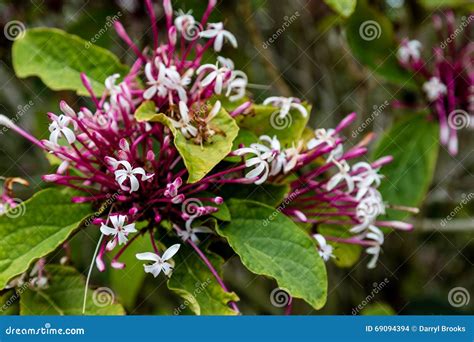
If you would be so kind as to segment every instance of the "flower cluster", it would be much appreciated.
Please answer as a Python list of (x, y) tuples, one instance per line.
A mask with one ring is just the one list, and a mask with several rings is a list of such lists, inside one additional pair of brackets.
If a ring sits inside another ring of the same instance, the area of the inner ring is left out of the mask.
[[(156, 277), (162, 272), (167, 276), (171, 275), (174, 263), (172, 259), (180, 249), (180, 244), (174, 244), (167, 248), (156, 244), (155, 238), (161, 225), (168, 225), (177, 236), (192, 247), (210, 269), (223, 289), (228, 292), (218, 274), (199, 247), (199, 234), (210, 234), (213, 230), (202, 225), (202, 218), (218, 211), (224, 200), (218, 193), (219, 185), (231, 183), (240, 184), (287, 183), (291, 186), (290, 204), (281, 211), (296, 221), (313, 225), (315, 242), (322, 258), (327, 261), (332, 257), (333, 250), (328, 241), (366, 246), (372, 257), (368, 267), (375, 267), (384, 239), (380, 226), (408, 230), (413, 227), (402, 222), (380, 220), (387, 207), (377, 189), (383, 179), (378, 170), (392, 158), (386, 157), (371, 163), (360, 161), (351, 165), (351, 161), (366, 155), (368, 138), (345, 152), (341, 131), (355, 120), (355, 114), (348, 115), (335, 129), (317, 129), (312, 139), (298, 141), (288, 146), (281, 143), (277, 136), (261, 135), (259, 140), (229, 153), (228, 157), (240, 156), (241, 161), (220, 163), (201, 179), (193, 183), (184, 182), (190, 174), (173, 138), (172, 128), (189, 141), (204, 148), (220, 133), (211, 123), (223, 106), (219, 98), (227, 97), (229, 101), (242, 101), (229, 115), (234, 118), (247, 114), (253, 103), (246, 99), (247, 76), (229, 59), (219, 56), (214, 64), (202, 63), (203, 55), (210, 49), (220, 53), (225, 42), (236, 48), (237, 40), (221, 23), (207, 23), (216, 2), (211, 0), (199, 23), (190, 13), (179, 12), (174, 17), (170, 0), (163, 0), (166, 24), (165, 41), (159, 42), (157, 22), (151, 0), (146, 0), (153, 37), (153, 47), (140, 50), (127, 34), (119, 22), (114, 23), (118, 34), (136, 55), (136, 60), (127, 75), (112, 75), (105, 80), (105, 93), (96, 95), (86, 74), (80, 76), (94, 104), (93, 108), (74, 109), (62, 100), (60, 104), (61, 115), (49, 113), (49, 139), (39, 140), (1, 115), (0, 123), (9, 127), (54, 157), (59, 162), (55, 173), (43, 176), (45, 181), (80, 191), (72, 202), (98, 204), (110, 201), (107, 215), (93, 220), (102, 233), (95, 262), (98, 270), (105, 271), (105, 253), (114, 253), (110, 266), (122, 270), (126, 265), (120, 261), (121, 254), (141, 235), (150, 234), (151, 249), (135, 255), (140, 260), (147, 261), (144, 270)], [(294, 110), (305, 118), (310, 115), (299, 99), (272, 96), (264, 101), (264, 105), (276, 107), (281, 119)], [(152, 103), (157, 112), (165, 116), (172, 126), (153, 121), (138, 121), (135, 116), (137, 108), (146, 103)], [(320, 228), (324, 225), (337, 225), (352, 236), (346, 239), (328, 234)]]
[[(254, 168), (245, 176), (259, 185), (268, 179), (273, 182), (284, 182), (289, 170), (293, 171), (292, 176), (296, 174), (298, 178), (291, 181), (290, 201), (281, 211), (296, 221), (313, 225), (316, 230), (324, 225), (334, 225), (340, 227), (347, 227), (347, 232), (353, 237), (345, 238), (328, 235), (323, 232), (315, 235), (322, 256), (327, 261), (332, 255), (332, 247), (326, 244), (326, 240), (342, 243), (355, 244), (367, 247), (366, 252), (373, 256), (368, 265), (369, 269), (375, 267), (385, 237), (380, 227), (387, 227), (404, 230), (411, 230), (413, 225), (397, 221), (383, 221), (378, 218), (384, 215), (386, 206), (377, 188), (381, 183), (383, 176), (379, 174), (379, 169), (393, 159), (388, 156), (371, 163), (360, 161), (350, 165), (351, 160), (363, 157), (367, 151), (366, 145), (371, 141), (372, 135), (347, 151), (343, 149), (344, 139), (339, 133), (354, 121), (356, 114), (350, 114), (334, 129), (316, 129), (313, 138), (306, 142), (301, 141), (294, 147), (282, 149), (277, 137), (260, 136), (260, 142), (234, 152), (238, 155), (247, 154), (252, 156), (246, 160), (246, 166)], [(416, 211), (415, 209), (398, 207), (402, 209)]]
[[(440, 126), (440, 143), (447, 147), (450, 154), (455, 156), (458, 152), (458, 143), (457, 130), (466, 126), (474, 118), (474, 61), (473, 54), (474, 44), (469, 38), (469, 33), (472, 29), (473, 16), (459, 27), (455, 29), (456, 21), (452, 12), (445, 12), (445, 24), (439, 15), (433, 16), (435, 29), (442, 44), (433, 48), (429, 58), (422, 58), (422, 45), (419, 41), (404, 39), (398, 49), (397, 56), (401, 65), (416, 74), (416, 78), (421, 80), (421, 89), (432, 112), (438, 119)], [(455, 37), (464, 30), (465, 39)]]

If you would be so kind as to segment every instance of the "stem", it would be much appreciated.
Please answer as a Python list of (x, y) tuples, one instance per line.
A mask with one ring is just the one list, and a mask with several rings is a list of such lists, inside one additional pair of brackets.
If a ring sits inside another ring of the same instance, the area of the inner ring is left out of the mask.
[[(205, 255), (194, 242), (190, 239), (189, 239), (185, 242), (188, 242), (196, 252), (206, 265), (214, 276), (221, 287), (225, 292), (230, 292), (227, 288), (223, 281), (220, 277), (217, 271)], [(241, 313), (238, 307), (235, 302), (232, 301), (229, 303), (233, 310), (237, 312), (237, 313)]]
[(101, 235), (98, 242), (90, 265), (89, 268), (86, 281), (84, 293), (83, 306), (82, 314), (84, 315), (85, 314), (87, 298), (88, 288), (92, 271), (94, 266), (95, 259), (96, 259), (99, 248), (104, 236), (101, 232)]

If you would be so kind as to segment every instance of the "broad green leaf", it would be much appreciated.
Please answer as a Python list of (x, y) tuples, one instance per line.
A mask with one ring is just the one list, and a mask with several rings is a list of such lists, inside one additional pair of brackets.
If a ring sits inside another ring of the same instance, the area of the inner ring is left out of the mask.
[(334, 11), (338, 13), (344, 17), (348, 17), (354, 12), (356, 5), (357, 1), (355, 0), (325, 0), (326, 4), (331, 7)]
[(162, 113), (157, 114), (153, 104), (149, 102), (145, 102), (136, 111), (135, 116), (138, 121), (146, 121), (159, 122), (167, 126), (173, 133), (175, 146), (180, 154), (189, 173), (187, 183), (194, 183), (200, 180), (231, 152), (234, 139), (237, 137), (239, 128), (232, 117), (223, 109), (211, 120), (210, 125), (218, 132), (211, 139), (211, 141), (206, 143), (202, 146), (194, 143), (193, 139), (186, 139), (179, 130), (174, 127), (168, 117)]
[[(230, 293), (226, 292), (222, 289), (213, 275), (204, 263), (194, 251), (193, 249), (182, 245), (179, 252), (172, 258), (175, 262), (175, 267), (172, 276), (168, 282), (168, 287), (184, 299), (185, 301), (175, 309), (176, 313), (180, 313), (186, 307), (197, 315), (234, 315), (237, 313), (228, 306), (229, 301), (238, 301), (239, 299), (235, 293)], [(220, 257), (207, 253), (207, 257), (217, 270), (221, 268), (223, 261)]]
[(361, 64), (365, 65), (377, 74), (391, 82), (404, 86), (413, 86), (412, 74), (404, 69), (400, 66), (396, 57), (396, 52), (398, 48), (395, 38), (392, 24), (387, 17), (368, 6), (365, 1), (360, 0), (357, 4), (356, 10), (352, 16), (348, 19), (346, 27), (346, 32), (348, 43), (354, 56)]
[[(438, 124), (428, 120), (426, 116), (412, 114), (393, 126), (382, 138), (374, 153), (374, 159), (387, 155), (392, 155), (394, 159), (390, 164), (384, 166), (381, 171), (385, 178), (379, 189), (383, 196), (384, 200), (390, 204), (417, 207), (421, 204), (426, 195), (433, 177), (438, 153)], [(408, 214), (404, 212), (389, 210), (389, 216), (398, 219), (406, 218)]]
[(218, 229), (218, 233), (227, 239), (230, 245), (240, 257), (243, 263), (251, 272), (275, 278), (279, 287), (284, 289), (294, 297), (303, 299), (316, 309), (322, 308), (326, 301), (327, 291), (327, 276), (324, 263), (317, 251), (316, 245), (311, 238), (290, 219), (269, 206), (253, 201), (231, 199), (228, 204), (233, 219), (230, 223)]
[(0, 294), (0, 316), (5, 315), (18, 315), (19, 313), (19, 304), (18, 306), (19, 299), (19, 295), (14, 291), (16, 290), (12, 289), (7, 291), (2, 294)]
[[(85, 283), (85, 277), (72, 267), (68, 266), (54, 265), (46, 265), (45, 272), (48, 278), (48, 286), (42, 289), (36, 288), (30, 288), (20, 295), (20, 315), (82, 315), (83, 305), (83, 299)], [(95, 290), (89, 290), (87, 295), (85, 315), (124, 315), (125, 311), (121, 305), (115, 303), (115, 294), (108, 288), (98, 288)]]
[(110, 268), (110, 288), (116, 293), (118, 299), (123, 306), (129, 310), (133, 309), (140, 289), (146, 276), (143, 267), (143, 262), (136, 259), (136, 254), (148, 250), (150, 247), (150, 239), (147, 233), (136, 238), (136, 239), (125, 251), (120, 257), (119, 261), (126, 264), (126, 268), (122, 270)]
[(53, 251), (65, 241), (87, 216), (92, 212), (89, 204), (76, 204), (71, 202), (71, 198), (76, 192), (66, 189), (49, 188), (41, 191), (12, 211), (0, 216), (0, 289), (4, 288), (10, 279), (26, 271), (31, 263)]
[(221, 193), (225, 200), (233, 198), (240, 199), (246, 199), (266, 204), (273, 207), (280, 205), (290, 190), (289, 185), (283, 184), (264, 184), (260, 185), (248, 184), (227, 184), (220, 188)]
[(370, 304), (361, 311), (360, 314), (366, 316), (373, 316), (392, 315), (396, 315), (395, 311), (391, 306), (386, 303), (382, 302), (375, 302), (377, 303)]
[(85, 73), (88, 77), (95, 92), (100, 95), (105, 90), (104, 81), (109, 76), (118, 72), (122, 77), (128, 72), (128, 68), (120, 63), (119, 59), (109, 51), (94, 45), (76, 36), (54, 28), (35, 28), (27, 30), (23, 36), (14, 42), (12, 51), (13, 65), (17, 76), (21, 78), (32, 76), (38, 76), (49, 87), (54, 90), (72, 90), (81, 95), (89, 95), (81, 81), (80, 74)]
[[(345, 268), (352, 267), (359, 259), (362, 251), (362, 247), (358, 245), (340, 243), (332, 241), (327, 241), (333, 248), (333, 255), (336, 257), (329, 260), (333, 261), (338, 267)], [(347, 231), (349, 230), (342, 227), (338, 228), (334, 226), (324, 225), (318, 225), (318, 233), (319, 233), (325, 236), (330, 236), (338, 238), (349, 238), (353, 235)]]
[[(297, 110), (291, 110), (289, 114), (283, 119), (279, 119), (279, 108), (271, 106), (259, 105), (252, 105), (250, 114), (238, 116), (237, 120), (239, 127), (244, 128), (252, 132), (258, 136), (265, 135), (272, 137), (277, 136), (282, 144), (287, 146), (297, 142), (301, 137), (304, 130), (309, 119), (309, 114), (305, 118)], [(311, 107), (308, 103), (303, 103), (309, 113), (311, 113)]]

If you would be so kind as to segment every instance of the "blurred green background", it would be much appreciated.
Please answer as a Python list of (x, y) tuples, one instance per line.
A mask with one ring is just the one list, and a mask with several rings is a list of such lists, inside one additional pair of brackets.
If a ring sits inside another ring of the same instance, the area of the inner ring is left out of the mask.
[[(332, 127), (345, 115), (354, 111), (359, 113), (359, 124), (385, 101), (391, 102), (394, 98), (412, 101), (418, 96), (416, 91), (404, 89), (381, 80), (355, 58), (348, 47), (344, 19), (339, 17), (321, 0), (227, 0), (218, 2), (218, 10), (214, 12), (212, 20), (225, 22), (227, 28), (237, 36), (240, 46), (235, 50), (226, 45), (223, 54), (233, 59), (237, 68), (246, 71), (252, 84), (249, 88), (257, 102), (273, 94), (290, 95), (313, 102), (312, 127)], [(445, 228), (440, 226), (440, 220), (450, 213), (466, 196), (474, 191), (474, 164), (472, 132), (464, 131), (461, 135), (459, 156), (452, 157), (441, 147), (435, 179), (419, 215), (415, 218), (416, 228), (412, 233), (389, 233), (386, 239), (378, 267), (373, 271), (366, 268), (367, 259), (364, 253), (357, 266), (347, 269), (337, 268), (332, 262), (328, 263), (329, 279), (329, 298), (325, 308), (317, 313), (300, 301), (294, 302), (294, 314), (349, 314), (373, 292), (374, 286), (388, 279), (387, 285), (373, 297), (365, 307), (377, 313), (422, 314), (474, 314), (474, 298), (469, 303), (458, 308), (449, 304), (448, 292), (455, 287), (463, 287), (474, 297), (474, 225), (473, 221), (474, 203), (468, 202)], [(120, 14), (120, 19), (134, 40), (144, 47), (151, 37), (142, 35), (150, 28), (142, 0), (75, 1), (50, 0), (8, 1), (0, 0), (0, 29), (13, 20), (19, 20), (28, 28), (42, 26), (58, 27), (89, 40), (115, 15)], [(11, 65), (11, 41), (0, 34), (0, 113), (12, 117), (21, 112), (20, 125), (38, 136), (44, 136), (47, 129), (46, 112), (58, 112), (58, 103), (62, 99), (77, 105), (87, 104), (87, 100), (79, 99), (71, 92), (54, 92), (47, 89), (38, 78), (17, 79)], [(42, 185), (39, 176), (48, 172), (48, 164), (42, 152), (11, 132), (0, 136), (0, 176), (20, 176), (31, 182), (31, 188), (17, 194), (26, 197)], [(409, 36), (428, 42), (434, 38), (431, 13), (442, 10), (436, 6), (426, 7), (427, 1), (403, 0), (371, 1), (370, 6), (384, 14), (392, 23), (397, 39)], [(272, 281), (247, 273), (234, 255), (226, 264), (225, 280), (241, 297), (240, 309), (249, 314), (279, 314), (282, 310), (271, 305), (268, 294), (276, 287)], [(150, 298), (146, 298), (147, 288), (154, 288), (155, 284), (146, 283), (134, 314), (154, 313), (159, 306), (159, 312), (170, 314), (180, 300), (163, 286)], [(111, 28), (95, 42), (119, 55), (123, 62), (130, 62), (133, 58)], [(76, 237), (79, 268), (85, 268), (94, 247), (90, 240), (94, 232), (85, 232)], [(387, 129), (398, 115), (390, 105), (369, 124), (373, 131), (380, 133)], [(172, 1), (175, 9), (191, 10), (198, 19), (206, 5), (206, 0)], [(296, 18), (272, 44), (263, 44), (296, 13)], [(462, 7), (465, 1), (456, 1), (462, 6), (455, 10), (460, 16), (468, 13)], [(161, 17), (161, 6), (155, 6)], [(93, 281), (100, 282), (100, 274)]]

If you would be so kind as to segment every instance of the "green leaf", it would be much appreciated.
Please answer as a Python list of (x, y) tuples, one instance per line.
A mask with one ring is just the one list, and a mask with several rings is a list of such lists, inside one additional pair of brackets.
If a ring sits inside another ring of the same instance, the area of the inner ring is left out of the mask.
[[(301, 137), (304, 130), (309, 119), (309, 115), (305, 119), (298, 111), (293, 109), (285, 118), (281, 119), (278, 118), (279, 109), (272, 106), (258, 105), (254, 104), (251, 108), (250, 114), (237, 116), (237, 119), (239, 127), (244, 128), (252, 132), (258, 136), (265, 135), (269, 135), (270, 137), (277, 136), (281, 143), (287, 146), (297, 142)], [(309, 113), (311, 112), (311, 107), (308, 103), (303, 103)]]
[(290, 186), (286, 184), (264, 184), (260, 185), (248, 184), (227, 184), (219, 188), (224, 199), (229, 199), (233, 198), (242, 199), (247, 199), (266, 204), (270, 206), (275, 207), (282, 203), (285, 197), (290, 190)]
[[(168, 282), (168, 287), (184, 299), (185, 301), (174, 310), (176, 314), (181, 313), (187, 307), (197, 315), (234, 315), (237, 313), (228, 306), (229, 301), (237, 301), (239, 299), (235, 293), (230, 293), (226, 292), (222, 289), (213, 275), (204, 263), (192, 249), (186, 246), (182, 245), (179, 252), (173, 258), (176, 265), (172, 275)], [(219, 270), (223, 264), (223, 260), (215, 255), (208, 253), (207, 257), (216, 269)]]
[(338, 13), (344, 17), (348, 17), (354, 12), (356, 5), (357, 1), (355, 0), (325, 0), (326, 4), (331, 7), (334, 11)]
[(143, 284), (146, 274), (143, 269), (143, 263), (136, 258), (136, 254), (147, 250), (150, 245), (150, 239), (147, 234), (137, 237), (136, 239), (123, 253), (120, 258), (120, 262), (125, 263), (127, 267), (123, 270), (115, 269), (111, 268), (109, 277), (110, 281), (110, 286), (117, 296), (119, 300), (130, 312), (134, 307), (139, 291)]
[(173, 133), (175, 146), (180, 154), (189, 173), (187, 183), (194, 183), (200, 180), (231, 152), (234, 139), (237, 137), (239, 128), (232, 117), (223, 109), (211, 120), (210, 125), (218, 131), (223, 133), (217, 133), (212, 137), (210, 142), (205, 143), (203, 146), (195, 144), (192, 139), (186, 139), (179, 130), (174, 127), (168, 117), (164, 113), (157, 114), (153, 103), (149, 101), (142, 104), (137, 110), (135, 114), (137, 121), (146, 121), (159, 122), (167, 126)]
[(373, 316), (392, 315), (396, 315), (395, 311), (391, 306), (386, 303), (382, 302), (375, 302), (377, 303), (370, 304), (361, 311), (361, 315), (368, 316)]
[[(327, 241), (333, 248), (333, 255), (336, 257), (329, 259), (333, 262), (339, 267), (344, 268), (348, 268), (353, 266), (359, 259), (362, 251), (362, 247), (358, 245), (340, 243), (332, 241)], [(319, 233), (325, 236), (330, 236), (338, 238), (348, 238), (352, 236), (346, 229), (342, 228), (337, 228), (333, 226), (325, 225), (318, 225), (318, 233)]]
[(12, 211), (0, 216), (0, 273), (0, 289), (4, 289), (10, 279), (26, 271), (31, 263), (53, 251), (64, 242), (86, 217), (91, 214), (90, 204), (77, 204), (71, 202), (71, 198), (76, 192), (66, 189), (49, 188), (41, 191)]
[(303, 299), (316, 309), (320, 309), (326, 303), (327, 289), (327, 276), (324, 263), (317, 251), (316, 245), (311, 238), (290, 219), (269, 206), (253, 201), (233, 199), (229, 201), (229, 206), (233, 220), (228, 224), (217, 230), (220, 235), (226, 238), (233, 249), (240, 257), (243, 263), (251, 272), (272, 277), (276, 279), (278, 286), (284, 289), (294, 297)]
[(412, 74), (401, 67), (396, 57), (397, 45), (392, 24), (387, 17), (368, 6), (365, 1), (358, 1), (356, 10), (352, 16), (347, 20), (346, 32), (348, 43), (354, 56), (361, 64), (365, 65), (380, 76), (391, 82), (404, 86), (414, 87), (414, 83), (412, 79)]
[(15, 291), (14, 289), (10, 290), (9, 290), (2, 294), (0, 294), (0, 316), (5, 315), (18, 315), (19, 313), (19, 307), (18, 302), (19, 296)]
[[(420, 205), (425, 197), (433, 177), (439, 148), (438, 139), (438, 124), (428, 120), (426, 116), (421, 115), (417, 116), (412, 114), (393, 126), (382, 138), (374, 153), (374, 159), (387, 155), (392, 155), (395, 159), (389, 164), (384, 166), (380, 172), (386, 177), (379, 189), (383, 196), (384, 200), (391, 204), (416, 207)], [(404, 219), (409, 215), (404, 212), (389, 210), (389, 216), (396, 219)]]
[(128, 68), (120, 63), (119, 59), (109, 51), (94, 45), (74, 35), (69, 34), (61, 30), (52, 28), (35, 28), (27, 30), (23, 36), (14, 42), (12, 51), (13, 65), (17, 76), (21, 78), (32, 76), (38, 76), (49, 87), (54, 90), (72, 90), (81, 95), (89, 95), (81, 81), (80, 74), (85, 73), (88, 77), (95, 92), (100, 95), (105, 90), (104, 82), (107, 77), (115, 73), (123, 76), (128, 72)]
[[(76, 270), (70, 266), (52, 265), (45, 266), (45, 273), (48, 278), (48, 286), (42, 289), (34, 288), (27, 289), (20, 297), (20, 315), (82, 315), (85, 278)], [(113, 302), (115, 296), (111, 290), (107, 288), (98, 288), (96, 291), (88, 290), (85, 315), (124, 315), (125, 311), (121, 305)]]

